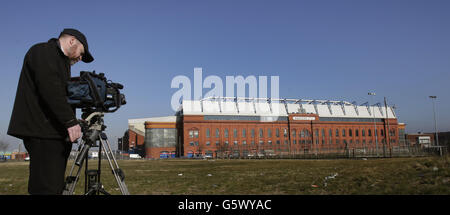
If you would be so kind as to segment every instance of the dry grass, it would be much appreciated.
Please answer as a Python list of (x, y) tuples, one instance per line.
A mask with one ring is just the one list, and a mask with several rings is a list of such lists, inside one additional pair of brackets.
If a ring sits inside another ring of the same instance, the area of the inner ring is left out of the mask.
[[(424, 158), (402, 158), (358, 160), (187, 160), (119, 161), (119, 165), (124, 171), (126, 176), (125, 181), (131, 194), (145, 195), (149, 194), (156, 195), (160, 194), (165, 195), (176, 194), (180, 195), (203, 194), (255, 194), (259, 195), (286, 194), (317, 194), (321, 195), (348, 194), (442, 194), (446, 195), (450, 194), (450, 163), (448, 157), (426, 157)], [(28, 162), (7, 162), (0, 164), (0, 194), (26, 194), (28, 177)], [(102, 175), (102, 181), (107, 191), (113, 194), (120, 194), (107, 162), (103, 160)], [(84, 181), (83, 175), (77, 185), (76, 194), (83, 194)], [(96, 167), (96, 162), (91, 162), (92, 168)]]

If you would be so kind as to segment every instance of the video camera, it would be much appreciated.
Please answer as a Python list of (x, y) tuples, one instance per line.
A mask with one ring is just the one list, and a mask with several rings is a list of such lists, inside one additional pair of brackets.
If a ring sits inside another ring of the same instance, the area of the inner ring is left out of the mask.
[(103, 73), (96, 74), (95, 72), (81, 71), (79, 77), (74, 77), (68, 82), (67, 89), (67, 98), (70, 105), (75, 108), (81, 108), (85, 112), (114, 112), (118, 110), (120, 106), (126, 104), (125, 95), (120, 93), (120, 90), (123, 89), (123, 85), (107, 80)]

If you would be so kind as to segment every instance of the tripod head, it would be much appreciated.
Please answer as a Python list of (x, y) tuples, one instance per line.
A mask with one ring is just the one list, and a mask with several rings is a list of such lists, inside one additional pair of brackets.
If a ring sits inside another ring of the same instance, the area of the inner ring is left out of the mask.
[(79, 121), (83, 133), (82, 137), (82, 141), (84, 141), (84, 144), (79, 155), (76, 159), (75, 163), (79, 166), (82, 164), (84, 158), (88, 152), (91, 147), (98, 147), (97, 142), (99, 138), (102, 133), (106, 128), (103, 118), (104, 116), (103, 112), (93, 112), (88, 114), (88, 112), (84, 112), (82, 115), (83, 119)]
[(82, 140), (84, 140), (86, 144), (88, 144), (91, 146), (96, 146), (95, 144), (99, 134), (106, 129), (103, 118), (104, 116), (103, 112), (93, 112), (88, 114), (86, 112), (81, 115), (83, 119), (79, 121), (83, 133)]

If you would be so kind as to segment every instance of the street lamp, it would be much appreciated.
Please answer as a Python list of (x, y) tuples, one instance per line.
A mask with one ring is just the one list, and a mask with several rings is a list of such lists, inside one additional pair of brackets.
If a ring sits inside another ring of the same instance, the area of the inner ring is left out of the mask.
[(430, 96), (428, 97), (432, 99), (433, 107), (434, 120), (435, 124), (435, 130), (436, 142), (436, 146), (439, 146), (438, 134), (437, 127), (436, 113), (435, 108), (435, 99), (438, 97), (436, 96)]
[[(375, 113), (375, 105), (373, 105), (373, 111), (372, 111), (374, 122), (374, 130), (375, 128), (374, 132), (376, 147), (376, 153), (378, 157), (378, 143), (377, 132), (376, 128)], [(377, 95), (373, 92), (369, 92), (368, 95), (374, 96)], [(373, 102), (373, 98), (371, 98), (372, 104)]]

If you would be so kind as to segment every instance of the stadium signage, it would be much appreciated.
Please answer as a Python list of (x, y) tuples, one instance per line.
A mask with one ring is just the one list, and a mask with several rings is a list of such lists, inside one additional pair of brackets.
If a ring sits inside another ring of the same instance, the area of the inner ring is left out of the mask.
[(295, 116), (294, 115), (293, 120), (315, 120), (315, 117), (305, 117)]

